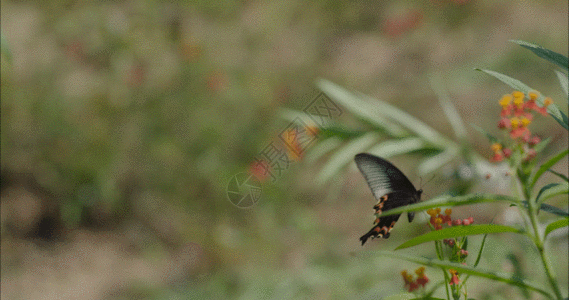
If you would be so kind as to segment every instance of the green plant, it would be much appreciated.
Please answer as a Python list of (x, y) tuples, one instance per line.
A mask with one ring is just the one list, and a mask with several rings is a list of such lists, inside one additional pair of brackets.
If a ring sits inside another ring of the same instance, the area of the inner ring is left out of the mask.
[[(494, 71), (479, 70), (496, 78), (514, 88), (515, 92), (501, 99), (502, 119), (498, 126), (507, 132), (504, 137), (509, 140), (509, 145), (476, 126), (478, 130), (486, 135), (492, 144), (494, 162), (507, 160), (510, 177), (514, 184), (514, 196), (491, 194), (469, 193), (472, 177), (454, 178), (462, 188), (430, 200), (382, 212), (382, 216), (427, 210), (433, 231), (413, 238), (396, 248), (402, 249), (434, 241), (437, 259), (397, 254), (389, 251), (363, 252), (360, 256), (397, 258), (441, 270), (446, 282), (428, 288), (424, 269), (417, 269), (418, 282), (404, 270), (403, 275), (405, 285), (410, 292), (424, 286), (421, 297), (430, 298), (441, 286), (445, 286), (447, 299), (468, 299), (465, 283), (471, 275), (517, 286), (527, 299), (532, 291), (550, 299), (564, 299), (544, 245), (551, 231), (568, 226), (569, 213), (544, 202), (555, 196), (569, 194), (569, 182), (566, 176), (550, 170), (553, 165), (567, 156), (568, 150), (562, 151), (538, 167), (535, 158), (549, 142), (532, 136), (528, 127), (533, 118), (533, 111), (551, 116), (564, 128), (569, 130), (568, 117), (551, 100), (519, 81)], [(418, 170), (421, 175), (429, 174), (453, 162), (456, 168), (467, 168), (481, 178), (487, 176), (486, 170), (494, 168), (485, 158), (474, 152), (468, 144), (466, 130), (462, 120), (449, 99), (441, 89), (435, 85), (443, 111), (449, 120), (456, 137), (456, 142), (444, 136), (414, 117), (387, 103), (373, 100), (367, 96), (350, 92), (326, 80), (320, 80), (317, 85), (328, 96), (375, 130), (368, 132), (347, 130), (337, 123), (321, 129), (319, 142), (307, 155), (307, 162), (312, 162), (326, 155), (330, 155), (317, 178), (320, 183), (327, 182), (352, 161), (354, 154), (363, 151), (386, 158), (403, 154), (420, 154), (427, 157), (418, 164)], [(527, 237), (535, 247), (541, 259), (540, 265), (549, 283), (549, 289), (522, 278), (518, 267), (514, 273), (500, 273), (478, 267), (487, 236), (496, 233), (514, 233)], [(439, 208), (477, 204), (484, 202), (506, 202), (518, 207), (525, 224), (521, 228), (495, 224), (484, 224), (470, 225), (473, 219), (450, 220), (450, 208), (442, 215)], [(564, 56), (532, 44), (520, 41), (513, 41), (549, 61), (568, 71), (568, 59)], [(466, 264), (468, 236), (484, 234), (474, 264)], [(548, 170), (560, 178), (559, 182), (547, 184), (536, 190), (537, 181)], [(539, 210), (550, 213), (544, 231), (538, 219)], [(567, 74), (556, 71), (563, 90), (567, 94)], [(449, 228), (442, 228), (441, 224), (449, 224)], [(386, 139), (378, 144), (381, 137)]]

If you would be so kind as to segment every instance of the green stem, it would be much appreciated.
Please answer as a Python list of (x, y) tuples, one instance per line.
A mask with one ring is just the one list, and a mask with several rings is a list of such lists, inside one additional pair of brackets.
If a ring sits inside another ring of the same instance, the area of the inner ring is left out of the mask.
[(534, 233), (533, 240), (538, 250), (541, 259), (549, 282), (551, 286), (555, 293), (558, 300), (563, 300), (562, 295), (556, 280), (555, 277), (554, 271), (551, 265), (545, 252), (544, 245), (544, 240), (541, 236), (539, 230), (537, 218), (537, 210), (535, 201), (531, 198), (528, 191), (524, 188), (524, 195), (526, 200), (528, 204), (528, 213), (530, 220)]
[[(447, 299), (450, 300), (449, 287), (448, 283), (450, 282), (450, 281), (447, 275), (447, 271), (443, 268), (441, 268), (443, 275), (445, 279), (445, 284), (444, 282), (445, 290), (447, 295)], [(443, 261), (443, 249), (442, 249), (440, 241), (435, 241), (435, 248), (437, 256), (439, 260)]]

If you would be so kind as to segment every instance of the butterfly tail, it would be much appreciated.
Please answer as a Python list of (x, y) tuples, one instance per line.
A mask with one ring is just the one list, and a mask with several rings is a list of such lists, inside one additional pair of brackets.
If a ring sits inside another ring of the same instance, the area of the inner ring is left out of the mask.
[(364, 245), (367, 240), (371, 237), (372, 239), (378, 237), (389, 238), (390, 235), (389, 230), (392, 228), (386, 228), (382, 223), (381, 225), (377, 225), (372, 228), (369, 232), (360, 237), (360, 241), (362, 242), (362, 246)]

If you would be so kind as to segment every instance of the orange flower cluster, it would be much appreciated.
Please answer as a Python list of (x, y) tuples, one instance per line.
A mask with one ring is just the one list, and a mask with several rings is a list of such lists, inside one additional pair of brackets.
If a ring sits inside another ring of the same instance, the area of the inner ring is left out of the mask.
[(473, 216), (463, 220), (458, 219), (452, 221), (451, 217), (452, 209), (449, 208), (445, 210), (445, 215), (441, 214), (441, 208), (436, 208), (434, 209), (428, 209), (427, 212), (431, 217), (429, 222), (433, 226), (436, 231), (442, 229), (442, 224), (446, 224), (449, 226), (465, 225), (469, 225), (473, 223)]
[[(525, 146), (523, 150), (525, 154), (524, 160), (529, 160), (535, 158), (536, 151), (531, 148), (541, 141), (539, 137), (532, 136), (528, 126), (533, 122), (533, 113), (537, 112), (543, 115), (547, 115), (547, 106), (553, 103), (552, 99), (548, 97), (545, 98), (543, 107), (539, 107), (536, 102), (540, 94), (536, 91), (532, 91), (528, 93), (526, 102), (526, 95), (519, 91), (515, 91), (510, 94), (505, 95), (500, 99), (499, 103), (502, 108), (501, 113), (501, 119), (498, 124), (498, 128), (509, 131), (509, 134), (512, 139), (516, 139), (521, 144)], [(493, 153), (492, 161), (499, 162), (505, 158), (509, 158), (512, 154), (512, 149), (503, 147), (501, 143), (496, 143), (491, 146)]]
[(412, 274), (408, 274), (406, 270), (402, 271), (401, 274), (402, 274), (405, 285), (409, 292), (411, 292), (417, 289), (421, 286), (424, 287), (429, 281), (428, 277), (424, 274), (425, 268), (426, 267), (421, 267), (414, 271), (417, 275), (417, 279), (415, 280), (413, 275)]

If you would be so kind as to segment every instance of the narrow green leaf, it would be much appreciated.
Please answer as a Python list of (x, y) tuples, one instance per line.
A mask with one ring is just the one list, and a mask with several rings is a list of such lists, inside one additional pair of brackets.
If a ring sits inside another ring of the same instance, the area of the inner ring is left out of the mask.
[(546, 228), (545, 233), (545, 237), (546, 237), (553, 231), (560, 228), (569, 226), (569, 218), (565, 218), (553, 222), (549, 224)]
[(559, 183), (551, 183), (542, 187), (538, 193), (537, 197), (536, 198), (536, 202), (540, 202), (539, 201), (543, 192), (554, 187), (559, 186)]
[(533, 188), (537, 181), (542, 175), (545, 172), (562, 159), (569, 153), (569, 149), (565, 150), (553, 157), (545, 163), (540, 166), (540, 167), (531, 180), (530, 189), (532, 189)]
[(522, 230), (507, 226), (492, 224), (486, 224), (484, 225), (455, 226), (427, 233), (413, 238), (398, 246), (395, 250), (403, 249), (407, 248), (428, 242), (439, 240), (473, 235), (497, 233), (505, 232), (524, 233)]
[(564, 183), (558, 184), (549, 184), (542, 188), (538, 194), (537, 203), (540, 204), (549, 199), (555, 196), (563, 194), (569, 194), (569, 183), (565, 182)]
[(356, 138), (361, 136), (365, 134), (367, 132), (359, 131), (355, 131), (346, 129), (338, 125), (335, 125), (324, 128), (321, 128), (318, 133), (318, 138), (323, 138), (325, 139), (331, 137), (337, 137), (341, 139), (347, 139)]
[[(554, 206), (543, 203), (540, 206), (540, 210), (543, 211), (560, 216), (565, 217), (569, 217), (569, 212), (567, 212)], [(528, 205), (527, 201), (522, 201), (521, 203), (526, 209), (528, 206)]]
[(568, 86), (569, 84), (569, 80), (567, 74), (565, 74), (559, 71), (555, 70), (555, 74), (556, 74), (559, 81), (562, 89), (564, 93), (565, 96), (566, 94), (569, 98), (569, 90)]
[(338, 147), (342, 144), (342, 140), (336, 137), (331, 137), (317, 143), (313, 146), (307, 152), (305, 157), (307, 164), (312, 164), (314, 163), (323, 156), (327, 154)]
[(533, 52), (538, 56), (552, 63), (556, 64), (564, 69), (569, 71), (569, 59), (563, 55), (537, 45), (527, 42), (519, 40), (509, 40), (512, 42), (516, 43), (525, 48)]
[(431, 127), (418, 119), (402, 110), (383, 101), (378, 101), (366, 95), (361, 95), (362, 98), (370, 102), (375, 101), (375, 105), (380, 113), (391, 120), (400, 124), (410, 131), (415, 133), (418, 136), (435, 145), (446, 148), (453, 146), (457, 147), (453, 142), (444, 137)]
[(387, 158), (402, 154), (404, 154), (421, 149), (426, 147), (426, 143), (422, 139), (418, 138), (406, 138), (402, 139), (388, 140), (382, 142), (376, 146), (370, 148), (367, 152), (371, 154), (385, 158)]
[(363, 152), (378, 140), (378, 135), (372, 132), (351, 141), (346, 145), (337, 150), (330, 158), (317, 177), (317, 183), (322, 184), (326, 182), (330, 179), (349, 163), (353, 161), (355, 155), (360, 152)]
[(549, 137), (536, 144), (533, 148), (537, 153), (539, 153), (544, 150), (547, 145), (549, 144), (552, 139), (553, 138)]
[[(522, 92), (527, 95), (530, 91), (534, 90), (520, 81), (503, 74), (494, 71), (481, 69), (476, 68), (475, 70), (481, 71), (490, 75), (496, 78), (514, 89)], [(547, 111), (560, 125), (569, 130), (569, 122), (566, 115), (562, 112), (559, 109), (555, 104), (552, 104), (547, 107)], [(543, 106), (543, 102), (546, 96), (540, 95), (536, 101), (539, 106)]]
[(421, 211), (432, 208), (447, 206), (458, 206), (489, 202), (495, 202), (504, 201), (516, 204), (522, 203), (516, 198), (508, 196), (491, 194), (470, 194), (468, 195), (454, 197), (447, 195), (440, 196), (430, 200), (417, 203), (388, 210), (382, 212), (381, 216), (386, 216), (390, 215), (406, 213), (406, 212)]
[[(447, 269), (454, 269), (460, 273), (467, 274), (513, 285), (526, 288), (539, 293), (549, 298), (553, 297), (546, 291), (542, 289), (540, 285), (526, 281), (520, 281), (511, 279), (511, 274), (499, 273), (490, 270), (486, 270), (479, 267), (474, 268), (472, 267), (446, 261), (441, 261), (437, 259), (432, 259), (401, 254), (390, 251), (370, 251), (358, 253), (358, 257), (374, 257), (381, 256), (404, 260), (431, 267)], [(376, 258), (378, 265), (383, 266), (385, 262), (384, 259)]]
[(552, 173), (556, 175), (566, 181), (569, 182), (569, 178), (566, 176), (550, 169), (547, 170), (547, 171)]
[(444, 88), (442, 84), (442, 79), (434, 76), (430, 77), (431, 81), (431, 85), (435, 93), (437, 94), (439, 102), (458, 140), (465, 140), (467, 137), (467, 132), (463, 121), (460, 115), (453, 104), (447, 92)]
[(349, 110), (352, 114), (370, 124), (376, 128), (387, 133), (389, 135), (393, 137), (403, 137), (409, 134), (400, 126), (392, 123), (385, 117), (381, 113), (375, 103), (370, 103), (362, 100), (362, 98), (336, 84), (324, 79), (319, 79), (316, 84), (319, 88), (337, 103)]

